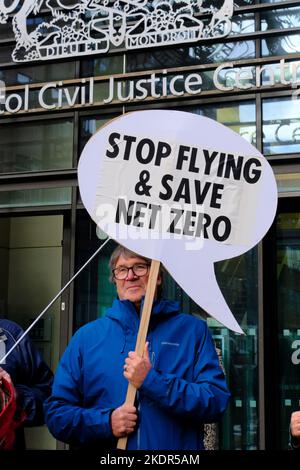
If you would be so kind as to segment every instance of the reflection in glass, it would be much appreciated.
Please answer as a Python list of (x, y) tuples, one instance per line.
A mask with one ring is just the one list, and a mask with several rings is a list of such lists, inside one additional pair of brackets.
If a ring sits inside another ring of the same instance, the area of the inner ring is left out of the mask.
[(264, 31), (274, 29), (281, 29), (294, 28), (299, 27), (300, 23), (300, 7), (295, 8), (284, 9), (272, 10), (267, 10), (261, 13), (261, 30)]
[(300, 39), (299, 34), (295, 34), (286, 36), (273, 36), (266, 39), (262, 40), (262, 57), (269, 56), (286, 55), (290, 54), (299, 53), (300, 49)]
[[(63, 223), (63, 215), (7, 217), (0, 219), (0, 318), (7, 318), (16, 322), (26, 329), (57, 293), (61, 288)], [(59, 360), (60, 319), (61, 318), (60, 303), (56, 301), (45, 315), (33, 328), (29, 334), (34, 344), (50, 367), (54, 371)], [(39, 438), (44, 429), (37, 426), (36, 431), (39, 435), (34, 443), (37, 450), (42, 440)], [(37, 386), (35, 393), (39, 390)]]
[[(103, 82), (99, 82), (94, 84), (94, 103), (98, 102), (102, 103), (104, 101), (102, 100), (107, 100), (110, 94), (110, 84), (108, 80), (106, 82), (106, 80)], [(117, 81), (114, 81), (114, 96), (117, 97)]]
[(11, 63), (12, 61), (11, 57), (13, 49), (13, 46), (1, 46), (0, 49), (0, 64)]
[(63, 62), (65, 63), (53, 64), (49, 64), (27, 67), (17, 68), (13, 68), (5, 70), (0, 70), (0, 79), (4, 81), (7, 86), (16, 85), (35, 83), (52, 82), (50, 81), (64, 80), (74, 78), (75, 74), (75, 62)]
[(80, 141), (79, 146), (80, 150), (79, 154), (80, 154), (83, 148), (92, 135), (106, 123), (111, 119), (112, 119), (117, 116), (109, 115), (105, 115), (101, 117), (96, 117), (82, 118), (80, 128)]
[(300, 173), (284, 173), (280, 174), (275, 174), (278, 190), (279, 193), (300, 191)]
[(0, 208), (25, 207), (29, 207), (53, 205), (62, 205), (71, 203), (71, 188), (67, 187), (68, 188), (37, 188), (31, 189), (19, 190), (0, 192)]
[[(109, 258), (115, 246), (114, 242), (112, 241), (102, 249), (100, 256), (96, 257), (77, 278), (75, 282), (75, 291), (74, 304), (75, 308), (74, 317), (74, 331), (86, 323), (104, 315), (107, 308), (111, 306), (114, 298), (116, 298), (115, 286), (109, 280), (110, 275), (109, 264)], [(77, 271), (97, 249), (102, 242), (97, 236), (96, 231), (96, 225), (91, 219), (85, 210), (78, 210), (76, 218), (76, 241), (75, 270)]]
[(245, 34), (254, 32), (255, 30), (254, 13), (249, 13), (251, 14), (238, 15), (234, 16), (232, 20), (232, 26), (231, 35), (240, 34)]
[[(52, 87), (47, 89), (43, 92), (42, 99), (46, 106), (50, 106), (54, 105), (57, 107), (70, 107), (70, 104), (75, 105), (80, 102), (81, 96), (81, 88), (79, 92), (73, 87), (75, 86), (63, 87), (63, 93), (61, 88), (56, 87)], [(40, 90), (31, 89), (29, 93), (29, 109), (38, 109), (42, 108), (41, 103), (41, 99), (39, 95)], [(23, 97), (25, 93), (19, 93), (19, 95)], [(68, 93), (68, 98), (65, 91), (66, 89)], [(85, 86), (85, 87), (87, 91), (87, 87)]]
[(242, 256), (215, 264), (215, 271), (219, 286), (232, 312), (246, 335), (239, 335), (228, 330), (212, 319), (207, 322), (211, 328), (216, 345), (221, 349), (228, 385), (231, 392), (231, 397), (229, 405), (223, 418), (220, 437), (220, 449), (239, 449), (252, 450), (258, 448), (258, 353), (257, 349), (258, 339), (257, 323), (258, 319), (258, 304), (257, 249), (253, 248)]
[(295, 153), (300, 152), (300, 125), (299, 104), (299, 100), (288, 97), (289, 98), (273, 99), (264, 99), (262, 108), (263, 112), (263, 153), (268, 155), (273, 154)]
[(118, 74), (123, 73), (123, 55), (112, 55), (110, 56), (104, 57), (87, 60), (82, 61), (81, 66), (81, 76), (83, 77), (98, 76)]
[(0, 126), (0, 167), (2, 173), (19, 172), (72, 168), (73, 142), (73, 122), (71, 119), (65, 120), (58, 119), (54, 121), (42, 121), (27, 123), (4, 124)]
[(176, 67), (202, 64), (207, 63), (224, 62), (228, 60), (235, 60), (255, 57), (255, 45), (254, 41), (240, 41), (238, 42), (232, 42), (208, 45), (200, 44), (197, 46), (187, 48), (165, 49), (158, 49), (153, 51), (137, 52), (134, 54), (127, 54), (126, 59), (126, 71), (130, 72), (147, 70)]
[[(296, 60), (297, 61), (287, 61), (281, 64), (277, 62), (273, 64), (266, 64), (262, 66), (256, 66), (256, 75), (262, 85), (272, 85), (276, 83), (282, 83), (293, 84), (300, 83), (300, 62)], [(261, 73), (258, 72), (261, 70)]]
[(256, 3), (256, 0), (234, 0), (234, 5), (239, 7), (244, 6), (251, 5)]
[(218, 74), (218, 82), (222, 84), (223, 86), (228, 87), (235, 87), (239, 88), (246, 87), (250, 88), (256, 84), (255, 75), (255, 67), (244, 67), (242, 68), (238, 67), (236, 68), (230, 67), (228, 68), (223, 68)]
[(120, 99), (120, 96), (129, 101), (133, 99), (137, 101), (151, 96), (154, 92), (158, 98), (166, 96), (182, 96), (185, 94), (194, 95), (201, 94), (203, 91), (215, 89), (213, 82), (213, 71), (194, 72), (190, 81), (190, 73), (186, 73), (166, 74), (166, 70), (161, 72), (156, 72), (155, 77), (157, 80), (156, 84), (151, 83), (148, 78), (144, 79), (139, 78), (130, 81), (128, 80), (122, 83), (122, 85), (115, 82), (114, 91), (114, 99)]
[(7, 23), (3, 24), (0, 24), (0, 40), (4, 40), (8, 41), (13, 39), (14, 37), (14, 35), (12, 29), (11, 24)]
[[(264, 31), (275, 29), (279, 29), (283, 30), (289, 28), (297, 28), (300, 24), (300, 7), (296, 8), (292, 8), (280, 10), (274, 10), (263, 12), (261, 14), (261, 29)], [(284, 36), (278, 35), (267, 38), (262, 41), (262, 56), (283, 55), (298, 53), (300, 52), (300, 38), (299, 33)]]
[(277, 219), (277, 293), (278, 317), (279, 323), (278, 327), (279, 353), (279, 362), (280, 404), (279, 408), (280, 416), (280, 430), (281, 448), (286, 449), (288, 440), (289, 430), (289, 423), (291, 412), (300, 410), (300, 383), (299, 378), (300, 356), (300, 268), (300, 212), (293, 213), (280, 213)]
[(255, 102), (247, 101), (234, 105), (226, 105), (222, 104), (218, 105), (191, 106), (178, 108), (178, 110), (191, 112), (208, 117), (221, 123), (227, 126), (245, 138), (246, 140), (255, 145), (256, 141), (256, 127)]

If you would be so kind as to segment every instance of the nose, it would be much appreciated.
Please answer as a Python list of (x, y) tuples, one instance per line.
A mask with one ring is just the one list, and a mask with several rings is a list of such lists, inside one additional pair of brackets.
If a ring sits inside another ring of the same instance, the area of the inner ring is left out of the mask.
[(128, 267), (128, 273), (126, 279), (127, 280), (131, 280), (136, 279), (137, 276), (134, 274), (133, 269), (131, 266), (129, 269)]

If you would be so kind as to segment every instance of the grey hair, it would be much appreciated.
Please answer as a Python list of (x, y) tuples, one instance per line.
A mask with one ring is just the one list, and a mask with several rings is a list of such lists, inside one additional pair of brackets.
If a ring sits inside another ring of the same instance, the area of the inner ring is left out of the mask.
[[(120, 256), (125, 256), (123, 257), (128, 258), (139, 257), (143, 259), (149, 264), (151, 264), (151, 259), (148, 258), (144, 256), (142, 256), (132, 251), (121, 245), (117, 245), (117, 246), (112, 253), (109, 261), (110, 275), (110, 279), (109, 277), (110, 282), (115, 283), (112, 271), (115, 267)], [(162, 295), (162, 288), (164, 272), (164, 268), (162, 264), (160, 264), (159, 274), (160, 274), (162, 280), (162, 284), (157, 288), (157, 298), (160, 299)]]
[(121, 245), (118, 245), (114, 250), (110, 258), (109, 264), (110, 272), (110, 281), (114, 283), (114, 280), (112, 272), (115, 267), (120, 256), (125, 256), (123, 257), (127, 258), (139, 257), (143, 259), (148, 263), (151, 264), (151, 259), (148, 258), (140, 255), (132, 251)]

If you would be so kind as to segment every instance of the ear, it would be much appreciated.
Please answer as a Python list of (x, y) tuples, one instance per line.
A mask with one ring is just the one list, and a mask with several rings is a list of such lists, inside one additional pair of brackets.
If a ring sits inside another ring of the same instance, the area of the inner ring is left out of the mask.
[(162, 277), (160, 273), (158, 273), (157, 282), (157, 286), (160, 286), (162, 283)]

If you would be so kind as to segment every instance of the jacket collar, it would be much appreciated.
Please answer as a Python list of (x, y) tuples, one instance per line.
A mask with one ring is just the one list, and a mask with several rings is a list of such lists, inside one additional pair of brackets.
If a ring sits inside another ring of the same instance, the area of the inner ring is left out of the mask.
[[(107, 309), (106, 316), (115, 320), (122, 324), (122, 326), (126, 327), (130, 329), (137, 330), (139, 323), (139, 316), (134, 305), (131, 301), (127, 300), (122, 300), (115, 299), (111, 308)], [(171, 301), (163, 299), (161, 300), (154, 300), (151, 317), (150, 323), (154, 320), (158, 320), (162, 316), (173, 315), (179, 313), (179, 302)], [(144, 301), (143, 297), (141, 305), (141, 312), (142, 310)]]

